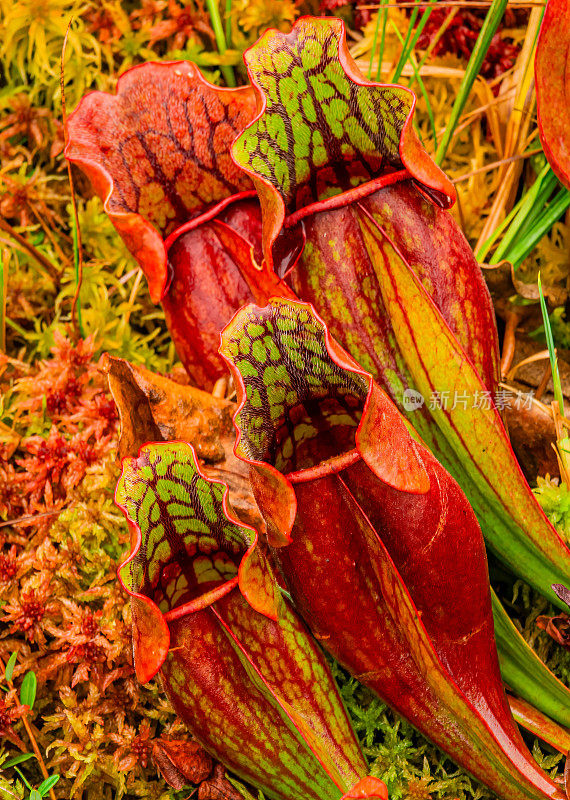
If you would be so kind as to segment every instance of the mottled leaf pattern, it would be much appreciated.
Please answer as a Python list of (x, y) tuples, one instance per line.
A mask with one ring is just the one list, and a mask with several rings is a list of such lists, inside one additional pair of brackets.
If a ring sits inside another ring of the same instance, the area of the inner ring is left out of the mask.
[(233, 363), (242, 376), (246, 389), (247, 402), (240, 410), (235, 420), (243, 434), (239, 444), (243, 455), (257, 461), (269, 461), (284, 473), (306, 466), (311, 462), (313, 449), (318, 449), (317, 460), (321, 460), (329, 447), (336, 454), (340, 448), (353, 448), (355, 435), (368, 389), (367, 380), (357, 373), (344, 370), (331, 358), (325, 343), (325, 326), (308, 306), (284, 300), (275, 300), (263, 310), (251, 305), (240, 314), (222, 335), (221, 353)]
[(306, 18), (299, 21), (288, 36), (271, 29), (246, 54), (245, 58), (252, 81), (261, 91), (266, 103), (264, 112), (236, 141), (232, 152), (239, 164), (267, 181), (280, 193), (288, 211), (342, 192), (372, 178), (388, 166), (401, 167), (399, 144), (402, 130), (413, 106), (414, 96), (409, 90), (395, 86), (362, 86), (348, 75), (339, 56), (344, 33), (340, 20)]
[(115, 498), (129, 518), (141, 531), (140, 549), (121, 568), (120, 577), (130, 592), (150, 596), (163, 614), (237, 577), (241, 557), (254, 541), (254, 531), (230, 522), (223, 507), (226, 488), (224, 484), (208, 480), (200, 474), (192, 447), (183, 443), (150, 444), (142, 448), (137, 459), (125, 459)]

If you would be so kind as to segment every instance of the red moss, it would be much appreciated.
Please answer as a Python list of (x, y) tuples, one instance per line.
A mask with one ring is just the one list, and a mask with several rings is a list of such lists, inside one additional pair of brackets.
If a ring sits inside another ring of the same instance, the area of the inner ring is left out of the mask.
[(31, 590), (30, 592), (22, 596), (22, 602), (21, 606), (22, 612), (16, 623), (20, 629), (27, 632), (33, 627), (39, 624), (45, 615), (45, 603), (37, 598), (35, 591)]
[[(127, 772), (134, 770), (138, 767), (146, 769), (151, 761), (152, 745), (154, 733), (147, 718), (142, 720), (138, 733), (131, 727), (125, 729), (122, 736), (123, 742), (117, 750), (115, 754), (115, 760), (120, 771)], [(119, 738), (115, 735), (114, 740)]]
[(26, 706), (20, 705), (17, 700), (16, 692), (12, 690), (5, 694), (3, 692), (0, 696), (0, 739), (5, 738), (21, 749), (26, 749), (21, 739), (16, 733), (13, 728), (13, 723), (22, 717), (26, 710)]
[(121, 39), (122, 35), (121, 31), (117, 25), (113, 16), (108, 9), (103, 6), (86, 12), (85, 17), (87, 24), (86, 25), (88, 32), (96, 36), (101, 43), (116, 43)]
[(57, 603), (49, 598), (46, 590), (41, 591), (31, 588), (18, 591), (12, 597), (2, 608), (3, 616), (1, 621), (4, 627), (11, 622), (11, 627), (6, 631), (12, 634), (19, 633), (29, 640), (41, 644), (45, 643), (44, 627), (57, 612)]
[(105, 654), (103, 649), (92, 641), (89, 641), (84, 644), (71, 647), (65, 656), (68, 663), (79, 663), (83, 662), (89, 667), (105, 661)]
[(131, 747), (132, 753), (138, 764), (144, 769), (148, 767), (151, 757), (151, 743), (141, 735), (138, 735), (134, 740)]
[(209, 18), (202, 8), (189, 5), (180, 5), (174, 0), (168, 0), (168, 11), (164, 19), (155, 24), (149, 31), (150, 46), (159, 41), (168, 40), (171, 49), (183, 49), (189, 41), (196, 41), (199, 34), (204, 35), (214, 44), (215, 37), (209, 22)]
[[(434, 47), (433, 55), (438, 56), (450, 54), (469, 59), (483, 23), (484, 14), (477, 10), (470, 11), (462, 9), (456, 13), (448, 27)], [(504, 35), (500, 28), (492, 40), (479, 73), (485, 78), (490, 79), (498, 77), (513, 66), (520, 50), (519, 46), (514, 44), (511, 39)], [(417, 42), (418, 49), (423, 50), (427, 49), (435, 38), (446, 19), (452, 13), (452, 9), (439, 9), (435, 8), (432, 12)]]
[(328, 12), (334, 14), (341, 8), (348, 6), (352, 6), (353, 14), (353, 25), (357, 30), (361, 30), (367, 25), (371, 18), (372, 14), (371, 10), (359, 8), (355, 0), (320, 0), (319, 9), (320, 13), (324, 14)]
[(12, 580), (16, 574), (18, 569), (16, 553), (16, 547), (14, 544), (7, 553), (0, 553), (0, 583), (6, 583)]
[(49, 393), (46, 398), (46, 407), (49, 415), (53, 416), (69, 410), (72, 405), (74, 400), (81, 394), (81, 387), (79, 381), (74, 375), (70, 375), (66, 380), (63, 387), (54, 390)]

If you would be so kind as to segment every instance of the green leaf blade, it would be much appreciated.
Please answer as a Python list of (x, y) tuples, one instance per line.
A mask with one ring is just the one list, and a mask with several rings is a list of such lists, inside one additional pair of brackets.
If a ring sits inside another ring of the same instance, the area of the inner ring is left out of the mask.
[(35, 673), (29, 670), (24, 677), (20, 691), (20, 704), (29, 706), (30, 710), (33, 708), (36, 696), (37, 684), (37, 679)]

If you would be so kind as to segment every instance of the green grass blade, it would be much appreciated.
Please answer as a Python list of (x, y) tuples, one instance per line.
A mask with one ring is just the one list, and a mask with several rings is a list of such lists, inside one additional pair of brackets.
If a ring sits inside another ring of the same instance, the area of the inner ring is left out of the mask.
[[(404, 47), (401, 58), (404, 58), (402, 69), (406, 62), (411, 60), (417, 42), (422, 33), (425, 26), (437, 1), (438, 0), (432, 0), (431, 4), (426, 8), (416, 28), (413, 36), (408, 45)], [(399, 79), (402, 70), (394, 76), (394, 81)], [(419, 77), (419, 67), (416, 71)]]
[(452, 108), (451, 115), (435, 155), (436, 164), (441, 165), (461, 114), (466, 103), (474, 82), (479, 72), (491, 41), (501, 21), (507, 6), (507, 0), (492, 0), (491, 4), (469, 60), (463, 80)]
[(519, 266), (535, 247), (543, 236), (551, 229), (553, 225), (564, 213), (570, 206), (570, 191), (562, 188), (549, 205), (538, 219), (532, 221), (531, 230), (529, 235), (519, 240), (513, 249), (509, 252), (509, 260), (512, 262), (515, 269)]
[(381, 81), (381, 76), (382, 62), (384, 53), (388, 11), (387, 4), (390, 0), (381, 0), (382, 12), (382, 30), (380, 44), (376, 77), (376, 81)]
[[(475, 253), (477, 261), (481, 263), (484, 262), (487, 255), (496, 241), (507, 228), (514, 219), (520, 210), (520, 206), (518, 203), (497, 227), (490, 236)], [(496, 255), (494, 253), (490, 260), (489, 258), (489, 263), (495, 263)]]
[(544, 208), (544, 204), (549, 200), (558, 182), (548, 164), (528, 192), (521, 199), (517, 205), (518, 210), (515, 217), (489, 262), (498, 264), (503, 258), (507, 258), (514, 242), (519, 242), (522, 231), (530, 228), (533, 223), (540, 215)]
[[(373, 59), (376, 52), (376, 49), (380, 24), (380, 20), (383, 13), (383, 8), (381, 11), (380, 7), (377, 13), (376, 22), (374, 30), (373, 39), (370, 58), (369, 61), (367, 73), (367, 79), (371, 81)], [(381, 68), (381, 65), (379, 61), (379, 68)], [(383, 6), (383, 0), (382, 1)]]
[[(539, 174), (531, 187), (513, 207), (509, 213), (482, 245), (476, 253), (476, 257), (479, 262), (483, 261), (495, 242), (517, 216), (528, 205), (529, 208), (534, 205), (544, 179), (550, 169), (548, 163)], [(496, 252), (488, 263), (496, 263)]]
[(564, 404), (558, 365), (554, 344), (551, 326), (541, 283), (541, 276), (539, 271), (538, 280), (538, 286), (541, 309), (551, 367), (554, 390), (554, 395), (559, 407), (560, 413), (564, 414)]

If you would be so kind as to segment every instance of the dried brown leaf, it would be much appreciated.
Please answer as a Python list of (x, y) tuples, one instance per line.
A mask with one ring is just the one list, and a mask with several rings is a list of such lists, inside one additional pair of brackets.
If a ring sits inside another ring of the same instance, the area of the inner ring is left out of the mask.
[(181, 740), (170, 740), (159, 738), (152, 742), (152, 755), (155, 763), (164, 779), (176, 790), (180, 790), (189, 783), (197, 784), (207, 779), (212, 770), (212, 760), (203, 748), (196, 742)]
[(218, 763), (215, 768), (211, 779), (202, 783), (199, 788), (198, 793), (198, 800), (242, 800), (241, 795), (232, 786), (225, 777), (225, 770), (223, 766)]

